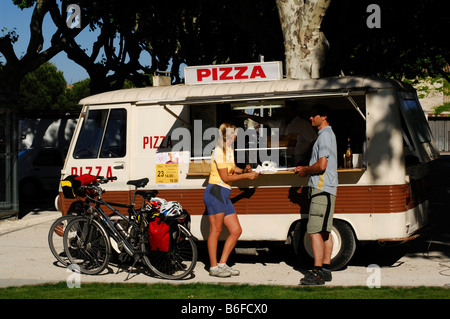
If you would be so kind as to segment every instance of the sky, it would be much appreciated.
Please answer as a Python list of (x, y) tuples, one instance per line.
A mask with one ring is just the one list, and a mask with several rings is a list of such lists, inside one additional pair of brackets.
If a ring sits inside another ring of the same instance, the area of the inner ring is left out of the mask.
[[(3, 29), (7, 28), (6, 32), (11, 31), (15, 28), (19, 37), (18, 41), (14, 44), (14, 49), (19, 59), (25, 54), (30, 37), (29, 25), (33, 11), (33, 8), (21, 10), (15, 6), (11, 0), (0, 0), (0, 34), (4, 34)], [(63, 72), (65, 78), (68, 84), (72, 84), (76, 82), (80, 81), (89, 77), (86, 70), (68, 58), (65, 52), (61, 52), (49, 61), (57, 67), (58, 70)], [(96, 38), (96, 34), (88, 29), (90, 28), (85, 28), (76, 38), (77, 42), (84, 48), (88, 50), (88, 52)], [(56, 29), (48, 13), (44, 20), (43, 31), (44, 29), (44, 50), (49, 47), (51, 37)], [(142, 56), (147, 62), (146, 64), (144, 60), (144, 65), (150, 64), (150, 57)], [(5, 62), (4, 58), (0, 53), (0, 61)]]

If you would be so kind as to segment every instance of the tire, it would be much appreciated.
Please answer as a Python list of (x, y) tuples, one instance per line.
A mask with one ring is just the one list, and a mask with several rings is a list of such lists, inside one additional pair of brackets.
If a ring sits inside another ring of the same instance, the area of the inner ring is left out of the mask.
[(63, 240), (65, 230), (69, 222), (73, 220), (77, 216), (71, 215), (66, 215), (60, 217), (54, 221), (49, 230), (48, 235), (48, 241), (49, 247), (51, 251), (54, 256), (63, 266), (68, 266), (69, 260), (65, 252)]
[[(333, 227), (331, 233), (333, 241), (333, 248), (331, 262), (331, 270), (338, 270), (344, 268), (349, 263), (355, 252), (356, 248), (356, 239), (352, 229), (346, 222), (334, 219), (333, 222)], [(307, 220), (300, 220), (297, 224), (294, 230), (294, 234), (293, 247), (296, 254), (301, 262), (306, 262), (308, 265), (312, 263), (314, 258), (310, 239), (306, 231)]]
[(111, 248), (109, 238), (104, 228), (95, 220), (85, 217), (76, 217), (67, 225), (63, 240), (64, 244), (64, 248), (71, 265), (78, 265), (81, 273), (92, 275), (102, 272), (108, 265), (111, 254)]
[(198, 256), (198, 252), (196, 244), (190, 232), (183, 225), (176, 225), (175, 230), (171, 232), (171, 240), (170, 247), (168, 252), (152, 251), (147, 239), (143, 244), (142, 249), (145, 251), (144, 256), (144, 261), (151, 271), (162, 278), (175, 280), (184, 278), (191, 274), (195, 268)]

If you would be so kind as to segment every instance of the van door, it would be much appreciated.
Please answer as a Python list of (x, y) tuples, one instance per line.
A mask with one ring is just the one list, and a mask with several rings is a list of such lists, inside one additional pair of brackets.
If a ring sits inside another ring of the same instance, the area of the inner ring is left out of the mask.
[(129, 118), (130, 104), (124, 105), (116, 105), (112, 107), (98, 108), (91, 108), (82, 122), (78, 131), (74, 137), (75, 142), (64, 172), (68, 175), (79, 175), (88, 174), (107, 177), (116, 176), (117, 180), (103, 186), (109, 190), (125, 190), (129, 188), (125, 185), (129, 179), (129, 160), (130, 148), (127, 139), (130, 129), (127, 120)]

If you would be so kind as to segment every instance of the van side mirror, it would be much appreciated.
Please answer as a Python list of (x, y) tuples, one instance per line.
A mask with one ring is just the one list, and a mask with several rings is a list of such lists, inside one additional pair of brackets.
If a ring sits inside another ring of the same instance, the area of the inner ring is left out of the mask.
[(85, 120), (86, 121), (88, 120), (89, 110), (89, 105), (87, 105), (84, 112), (81, 114), (81, 118), (82, 116)]

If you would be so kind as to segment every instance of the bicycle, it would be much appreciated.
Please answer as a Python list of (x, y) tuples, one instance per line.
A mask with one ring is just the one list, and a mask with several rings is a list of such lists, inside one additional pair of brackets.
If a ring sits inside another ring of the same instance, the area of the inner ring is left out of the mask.
[[(84, 211), (84, 206), (86, 203), (81, 200), (73, 202), (67, 214), (56, 219), (51, 226), (48, 233), (48, 244), (51, 251), (55, 258), (64, 266), (68, 266), (68, 259), (65, 253), (63, 242), (63, 238), (64, 232), (68, 224), (74, 217), (81, 216)], [(64, 196), (72, 199), (78, 196), (85, 197), (85, 193), (79, 190), (74, 192), (71, 185), (78, 176), (72, 175), (61, 182)], [(89, 183), (97, 179), (93, 176), (86, 180), (82, 179), (84, 183)], [(70, 185), (68, 190), (66, 185)], [(80, 186), (82, 183), (80, 180), (79, 182)]]
[[(176, 216), (166, 218), (152, 202), (157, 194), (157, 190), (147, 191), (142, 191), (137, 188), (145, 187), (149, 180), (145, 178), (126, 182), (135, 187), (132, 201), (130, 205), (106, 202), (101, 197), (105, 191), (98, 185), (109, 182), (115, 178), (98, 178), (98, 182), (80, 187), (88, 191), (86, 197), (86, 203), (95, 205), (87, 205), (83, 216), (76, 217), (69, 222), (64, 233), (63, 240), (64, 248), (70, 263), (78, 265), (81, 273), (93, 275), (100, 273), (108, 266), (112, 251), (111, 245), (115, 246), (121, 254), (125, 254), (134, 258), (134, 262), (129, 271), (141, 260), (154, 274), (166, 279), (181, 279), (192, 273), (196, 265), (198, 254), (194, 239), (187, 226), (186, 222), (189, 216), (184, 210)], [(170, 224), (169, 249), (163, 252), (155, 252), (149, 240), (148, 229), (150, 223), (154, 218), (159, 218)], [(137, 194), (143, 197), (142, 207), (138, 210), (135, 209), (135, 199)], [(128, 207), (128, 216), (124, 215), (112, 206)], [(101, 206), (105, 206), (119, 219), (113, 220), (104, 211)]]
[[(63, 241), (64, 233), (69, 222), (79, 216), (83, 215), (89, 202), (87, 199), (83, 202), (81, 199), (72, 203), (67, 214), (56, 219), (51, 226), (48, 233), (48, 242), (50, 250), (56, 259), (64, 266), (69, 266), (69, 260), (65, 251)], [(64, 197), (72, 199), (78, 197), (86, 197), (86, 193), (80, 186), (84, 186), (83, 182), (88, 184), (98, 180), (96, 177), (92, 176), (87, 181), (83, 178), (85, 175), (81, 176), (83, 181), (78, 181), (79, 185), (75, 186), (71, 184), (78, 180), (76, 179), (80, 176), (75, 175), (71, 175), (61, 182)]]
[(67, 214), (56, 219), (51, 226), (48, 233), (48, 241), (49, 247), (52, 253), (57, 260), (64, 266), (68, 266), (68, 259), (65, 253), (63, 242), (63, 238), (64, 232), (69, 222), (74, 218), (81, 214), (71, 215), (73, 214)]

